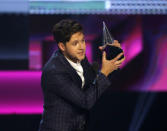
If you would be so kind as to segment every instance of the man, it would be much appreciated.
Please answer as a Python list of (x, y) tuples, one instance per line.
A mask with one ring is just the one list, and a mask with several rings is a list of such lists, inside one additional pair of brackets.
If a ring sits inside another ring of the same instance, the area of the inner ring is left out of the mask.
[[(105, 90), (110, 86), (110, 82), (107, 77), (110, 73), (119, 68), (124, 59), (118, 60), (122, 55), (123, 53), (118, 55), (117, 57), (112, 60), (106, 60), (106, 54), (107, 53), (103, 52), (102, 63), (102, 67), (98, 74), (95, 73), (88, 61), (85, 55), (86, 46), (84, 38), (83, 30), (81, 25), (75, 21), (71, 20), (62, 20), (54, 26), (53, 31), (54, 38), (58, 45), (59, 50), (55, 52), (44, 67), (42, 75), (42, 86), (44, 97), (44, 108), (42, 118), (40, 125), (40, 131), (83, 131), (87, 130), (87, 122), (89, 111), (96, 101)], [(120, 46), (119, 42), (115, 40), (115, 46)], [(98, 49), (103, 49), (103, 46)]]

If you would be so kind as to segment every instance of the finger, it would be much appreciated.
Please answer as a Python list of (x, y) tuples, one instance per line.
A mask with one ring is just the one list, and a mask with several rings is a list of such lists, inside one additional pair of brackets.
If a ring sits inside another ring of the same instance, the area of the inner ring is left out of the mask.
[(116, 66), (114, 69), (115, 70), (117, 70), (119, 67)]
[(107, 60), (106, 59), (106, 53), (107, 52), (103, 51), (102, 58), (103, 61)]
[(101, 46), (97, 47), (101, 50), (102, 50), (102, 47)]
[(120, 43), (116, 40), (115, 39), (112, 45), (117, 47), (121, 48), (121, 47)]
[(119, 43), (118, 40), (114, 40), (113, 42), (115, 43)]
[(122, 63), (120, 64), (118, 64), (115, 66), (120, 67)]
[(115, 62), (116, 65), (122, 64), (122, 63), (125, 59), (126, 58), (122, 58), (122, 59)]
[(99, 46), (99, 49), (102, 50), (105, 48), (105, 44), (104, 46)]
[(120, 47), (122, 46), (118, 43), (113, 43), (112, 45), (116, 47), (122, 48)]
[(117, 60), (114, 64), (117, 66), (119, 66), (123, 63), (119, 63)]
[(119, 54), (113, 59), (113, 61), (117, 61), (120, 57), (121, 59), (121, 57), (123, 54), (123, 52)]

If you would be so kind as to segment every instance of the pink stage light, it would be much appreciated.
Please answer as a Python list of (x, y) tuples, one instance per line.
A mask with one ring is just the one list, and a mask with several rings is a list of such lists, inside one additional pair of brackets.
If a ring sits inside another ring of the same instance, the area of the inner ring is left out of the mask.
[(0, 71), (0, 114), (38, 114), (42, 113), (43, 107), (43, 100), (41, 87), (40, 85), (41, 71)]
[(121, 67), (125, 66), (125, 65), (133, 59), (143, 50), (142, 39), (142, 34), (141, 25), (142, 24), (138, 23), (129, 35), (126, 40), (122, 43), (122, 47), (124, 51), (125, 57), (126, 58), (124, 62)]
[(91, 43), (87, 43), (86, 46), (86, 55), (88, 59), (89, 62), (92, 63), (92, 47)]

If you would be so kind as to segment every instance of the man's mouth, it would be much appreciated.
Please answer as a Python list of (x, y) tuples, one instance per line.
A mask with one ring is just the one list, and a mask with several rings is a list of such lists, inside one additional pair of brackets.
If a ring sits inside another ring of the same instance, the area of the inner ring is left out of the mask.
[(77, 53), (80, 55), (84, 55), (85, 54), (84, 51), (82, 52)]

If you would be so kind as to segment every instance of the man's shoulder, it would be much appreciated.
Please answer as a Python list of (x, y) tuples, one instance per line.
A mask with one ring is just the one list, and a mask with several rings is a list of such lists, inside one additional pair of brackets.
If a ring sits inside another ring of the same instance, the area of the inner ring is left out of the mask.
[(63, 58), (61, 58), (62, 56), (59, 51), (55, 51), (57, 52), (54, 52), (50, 58), (44, 66), (42, 70), (44, 72), (50, 72), (50, 71), (54, 72), (59, 71), (59, 72), (64, 70), (64, 65), (61, 59)]

